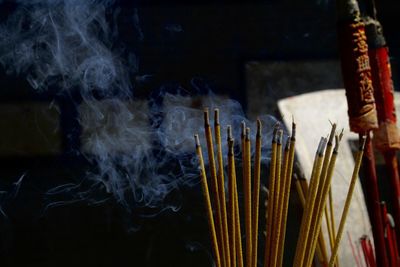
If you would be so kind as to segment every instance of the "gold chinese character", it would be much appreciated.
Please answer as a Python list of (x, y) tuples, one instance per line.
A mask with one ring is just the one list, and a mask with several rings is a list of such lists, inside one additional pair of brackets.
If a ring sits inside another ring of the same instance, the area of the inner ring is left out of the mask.
[(356, 44), (356, 48), (355, 46), (354, 51), (357, 51), (361, 53), (367, 53), (368, 51), (367, 39), (365, 33), (366, 32), (362, 29), (358, 29), (356, 33), (353, 33), (353, 38), (354, 36), (353, 42)]
[(356, 18), (354, 23), (350, 24), (351, 29), (352, 28), (356, 28), (365, 26), (365, 24), (361, 21), (360, 20), (359, 16), (358, 18)]
[(363, 54), (356, 59), (358, 64), (358, 68), (357, 70), (358, 72), (362, 72), (366, 70), (369, 70), (370, 68), (369, 58), (367, 54)]
[(364, 73), (361, 73), (360, 78), (361, 76), (360, 84), (361, 96), (361, 100), (366, 102), (368, 103), (372, 103), (374, 102), (373, 93), (373, 88), (372, 81), (368, 75)]

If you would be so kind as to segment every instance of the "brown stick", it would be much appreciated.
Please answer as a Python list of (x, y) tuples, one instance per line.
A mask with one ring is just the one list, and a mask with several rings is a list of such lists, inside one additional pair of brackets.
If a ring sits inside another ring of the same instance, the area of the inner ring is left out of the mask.
[(196, 151), (199, 161), (201, 178), (201, 182), (203, 191), (203, 195), (205, 202), (206, 206), (209, 229), (211, 236), (211, 240), (214, 257), (215, 262), (217, 267), (221, 267), (221, 262), (220, 258), (219, 249), (216, 233), (211, 203), (208, 187), (206, 174), (203, 157), (199, 139), (198, 135), (195, 135)]
[(236, 200), (235, 202), (237, 192), (235, 186), (235, 177), (236, 175), (234, 159), (234, 142), (231, 131), (231, 126), (227, 126), (227, 131), (228, 156), (228, 181), (229, 203), (228, 208), (229, 230), (229, 235), (231, 263), (231, 267), (236, 267), (237, 263), (236, 236), (237, 235), (236, 228)]
[[(296, 189), (300, 199), (303, 209), (304, 210), (306, 206), (306, 197), (308, 193), (308, 186), (307, 181), (305, 178), (301, 178), (295, 180)], [(317, 256), (319, 260), (321, 263), (329, 261), (328, 260), (327, 252), (326, 250), (324, 238), (322, 233), (320, 233), (318, 242), (317, 251)]]
[[(328, 196), (331, 182), (332, 181), (333, 173), (338, 152), (339, 146), (339, 139), (337, 135), (336, 137), (336, 143), (334, 151), (330, 161), (329, 164), (326, 180), (324, 185), (321, 191), (321, 198), (316, 217), (317, 221), (316, 226), (314, 232), (314, 236), (319, 234), (320, 232), (322, 219), (323, 215), (323, 211), (325, 210), (326, 204), (326, 200)], [(316, 240), (313, 240), (313, 241), (310, 252), (311, 257), (313, 257), (316, 245)]]
[(312, 265), (311, 264), (312, 259), (313, 261), (315, 248), (312, 251), (313, 244), (317, 239), (317, 235), (314, 234), (318, 231), (319, 235), (320, 226), (316, 225), (318, 224), (319, 216), (323, 214), (322, 211), (325, 206), (322, 202), (323, 194), (323, 188), (330, 185), (330, 180), (328, 185), (326, 185), (326, 180), (328, 171), (328, 167), (330, 163), (333, 146), (333, 140), (335, 136), (336, 124), (332, 124), (332, 126), (323, 162), (319, 185), (318, 187), (316, 199), (314, 208), (312, 212), (312, 216), (309, 235), (307, 242), (305, 260), (306, 266)]
[(271, 267), (276, 267), (278, 260), (278, 255), (279, 239), (281, 234), (282, 218), (284, 193), (285, 191), (285, 176), (287, 171), (289, 160), (289, 146), (290, 139), (287, 140), (286, 145), (284, 151), (283, 162), (281, 162), (282, 152), (282, 137), (278, 142), (278, 148), (276, 168), (278, 173), (277, 175), (276, 188), (276, 197), (274, 201), (276, 204), (274, 208), (274, 226), (275, 226), (273, 234), (272, 232), (272, 237), (271, 256), (270, 263)]
[(282, 266), (283, 262), (284, 249), (286, 233), (287, 218), (289, 203), (292, 176), (295, 152), (295, 145), (296, 137), (295, 139), (296, 131), (296, 125), (293, 121), (292, 126), (292, 133), (290, 141), (288, 139), (287, 145), (289, 148), (289, 155), (287, 169), (284, 175), (284, 179), (283, 202), (282, 217), (281, 228), (280, 233), (281, 233), (278, 244), (278, 255), (277, 266)]
[(295, 256), (294, 263), (293, 267), (303, 266), (306, 250), (306, 246), (312, 218), (311, 213), (314, 208), (317, 192), (323, 159), (326, 140), (325, 138), (321, 138), (317, 151), (314, 163), (314, 165), (310, 181), (310, 190), (307, 196), (306, 204), (306, 208), (303, 214), (300, 230), (300, 235), (297, 243)]
[(253, 223), (252, 230), (253, 235), (252, 240), (253, 241), (252, 248), (252, 263), (253, 267), (257, 267), (258, 251), (258, 233), (259, 211), (259, 204), (260, 182), (261, 160), (261, 148), (262, 136), (261, 129), (262, 125), (260, 120), (258, 118), (257, 122), (256, 143), (255, 159), (254, 164), (254, 174), (253, 197), (253, 205), (252, 210), (253, 214), (252, 223)]
[(244, 186), (243, 188), (244, 192), (245, 206), (245, 221), (246, 243), (246, 266), (252, 267), (252, 208), (251, 201), (252, 203), (251, 190), (251, 156), (250, 133), (250, 128), (246, 128), (245, 137), (245, 163), (244, 161), (245, 169), (245, 174), (243, 182)]
[(281, 125), (277, 124), (274, 129), (272, 141), (272, 148), (270, 165), (269, 184), (269, 193), (267, 205), (266, 224), (266, 245), (264, 257), (264, 267), (268, 267), (270, 259), (270, 252), (271, 244), (273, 229), (273, 212), (275, 189), (276, 172), (277, 150), (277, 134), (279, 126)]
[(350, 183), (349, 190), (346, 199), (340, 222), (337, 235), (336, 236), (335, 241), (335, 245), (333, 250), (331, 256), (329, 263), (329, 267), (333, 267), (335, 262), (343, 232), (344, 228), (351, 202), (357, 179), (358, 179), (358, 174), (362, 161), (363, 154), (366, 141), (366, 140), (365, 136), (364, 136), (360, 138), (360, 144), (359, 149), (357, 153), (355, 165)]
[[(205, 134), (207, 146), (209, 161), (210, 170), (211, 176), (211, 187), (215, 205), (216, 217), (216, 227), (218, 243), (220, 247), (219, 251), (220, 251), (221, 255), (222, 263), (225, 263), (226, 255), (223, 236), (224, 236), (223, 232), (222, 215), (221, 210), (221, 206), (219, 194), (218, 182), (214, 154), (214, 148), (211, 128), (210, 126), (208, 109), (204, 109), (204, 122)], [(222, 265), (225, 267), (225, 264)]]
[(221, 136), (221, 132), (219, 120), (219, 110), (215, 108), (214, 113), (214, 123), (215, 137), (217, 149), (218, 173), (217, 177), (218, 181), (218, 188), (219, 192), (218, 192), (222, 219), (223, 235), (223, 241), (225, 253), (224, 257), (225, 265), (226, 267), (230, 267), (231, 263), (229, 243), (229, 236), (228, 227), (226, 206), (225, 187), (224, 168), (222, 150)]

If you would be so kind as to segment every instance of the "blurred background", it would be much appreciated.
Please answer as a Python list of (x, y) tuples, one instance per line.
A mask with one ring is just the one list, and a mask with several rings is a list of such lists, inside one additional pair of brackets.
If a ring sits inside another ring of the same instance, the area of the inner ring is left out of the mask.
[[(102, 53), (97, 47), (66, 51), (75, 45), (65, 34), (66, 47), (50, 48), (61, 26), (80, 33), (75, 20), (70, 21), (75, 27), (65, 27), (69, 14), (63, 13), (68, 5), (80, 5), (81, 1), (4, 1), (0, 2), (0, 63), (0, 251), (2, 266), (152, 266), (212, 266), (209, 241), (200, 186), (194, 176), (190, 181), (169, 187), (160, 202), (154, 204), (151, 199), (135, 205), (140, 196), (123, 199), (115, 196), (115, 190), (97, 185), (98, 179), (87, 179), (100, 162), (87, 155), (98, 153), (99, 147), (90, 142), (97, 125), (94, 117), (81, 115), (85, 107), (91, 110), (89, 103), (113, 98), (115, 95), (132, 103), (132, 115), (138, 110), (147, 115), (170, 94), (182, 94), (190, 99), (186, 106), (199, 107), (211, 93), (214, 99), (232, 99), (240, 103), (246, 116), (253, 119), (262, 114), (269, 114), (280, 119), (276, 103), (279, 99), (313, 91), (343, 87), (338, 58), (336, 28), (335, 1), (315, 0), (183, 1), (179, 0), (167, 1), (152, 0), (140, 1), (82, 1), (82, 21), (88, 20), (90, 36), (98, 41), (113, 60), (118, 61), (116, 72), (126, 78), (111, 83), (118, 92), (105, 92), (101, 84), (85, 86), (71, 78), (83, 63), (67, 68), (49, 69), (58, 57), (54, 52), (65, 53), (64, 63), (79, 51), (84, 57), (90, 49)], [(399, 75), (400, 37), (396, 24), (400, 3), (394, 0), (377, 1), (378, 14), (390, 49), (394, 83), (397, 90)], [(140, 116), (135, 123), (147, 121), (153, 126), (159, 124), (158, 111), (149, 116)], [(293, 199), (290, 211), (294, 219), (290, 232), (296, 233), (296, 220), (302, 215), (296, 213), (297, 202)], [(158, 169), (182, 169), (181, 161), (174, 160)], [(54, 34), (42, 34), (47, 24), (40, 21), (53, 19)], [(127, 149), (135, 150), (138, 144), (143, 145), (143, 139), (135, 139)], [(101, 111), (105, 114), (116, 106), (112, 104)], [(93, 73), (82, 70), (85, 79)], [(65, 16), (59, 25), (57, 16)], [(143, 198), (153, 196), (142, 192)], [(190, 138), (194, 132), (187, 128)], [(101, 19), (91, 20), (91, 15)], [(107, 69), (102, 75), (110, 75)], [(94, 80), (104, 77), (94, 76)], [(177, 104), (170, 102), (171, 108)]]

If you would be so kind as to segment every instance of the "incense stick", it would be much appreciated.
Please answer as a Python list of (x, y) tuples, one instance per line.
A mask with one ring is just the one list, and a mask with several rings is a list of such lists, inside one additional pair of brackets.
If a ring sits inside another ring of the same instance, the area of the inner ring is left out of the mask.
[(210, 197), (208, 187), (206, 174), (202, 152), (198, 135), (195, 135), (196, 152), (198, 157), (200, 167), (201, 177), (201, 183), (203, 191), (203, 195), (206, 206), (208, 222), (209, 226), (209, 230), (211, 234), (211, 238), (213, 251), (215, 262), (217, 267), (221, 267), (221, 263), (218, 245), (214, 221)]
[[(329, 193), (329, 206), (331, 223), (330, 223), (332, 231), (332, 241), (331, 250), (333, 250), (334, 245), (334, 241), (336, 234), (335, 218), (334, 211), (333, 201), (332, 188), (330, 188)], [(339, 256), (336, 256), (335, 265), (336, 267), (340, 267), (340, 263), (338, 257)], [(344, 129), (342, 129), (340, 134), (339, 135), (339, 143), (342, 139), (344, 134)]]
[(245, 175), (243, 181), (244, 185), (243, 190), (244, 190), (245, 208), (245, 221), (246, 243), (246, 266), (252, 266), (252, 209), (251, 182), (251, 155), (250, 132), (250, 128), (247, 127), (245, 134), (245, 146), (244, 144), (245, 152), (245, 163), (244, 161)]
[(269, 182), (269, 192), (267, 208), (266, 221), (266, 235), (264, 261), (264, 267), (269, 267), (270, 253), (271, 243), (273, 228), (273, 208), (274, 204), (275, 186), (276, 167), (277, 155), (277, 142), (278, 130), (280, 126), (279, 124), (275, 124), (272, 141), (272, 148), (270, 165)]
[(331, 202), (331, 188), (329, 192), (328, 205), (326, 205), (324, 213), (325, 213), (325, 217), (326, 225), (328, 232), (329, 244), (331, 249), (333, 249), (334, 243), (334, 236), (335, 234), (333, 230), (332, 221), (332, 213), (330, 208), (332, 203)]
[[(234, 179), (235, 185), (234, 183), (235, 189), (235, 217), (236, 221), (235, 225), (236, 241), (236, 246), (238, 267), (244, 267), (243, 252), (242, 244), (241, 233), (240, 214), (238, 197), (237, 190), (237, 184), (236, 173), (234, 170)], [(232, 169), (235, 170), (235, 168)]]
[(225, 248), (223, 239), (224, 235), (223, 231), (224, 231), (222, 223), (221, 205), (219, 196), (219, 192), (215, 161), (214, 154), (214, 148), (211, 128), (210, 126), (208, 109), (204, 109), (204, 127), (207, 146), (209, 160), (209, 164), (211, 176), (211, 183), (212, 193), (214, 197), (214, 201), (216, 213), (216, 227), (218, 243), (220, 247), (221, 259), (225, 262), (226, 257)]
[(257, 121), (256, 144), (254, 167), (253, 202), (252, 210), (253, 214), (252, 223), (253, 223), (252, 230), (253, 235), (252, 240), (253, 244), (252, 245), (252, 263), (253, 267), (257, 267), (258, 251), (258, 234), (259, 212), (259, 205), (260, 183), (261, 161), (261, 152), (262, 134), (261, 130), (262, 126), (261, 122), (258, 118)]
[(333, 266), (335, 262), (338, 251), (344, 228), (351, 202), (352, 197), (357, 180), (358, 176), (358, 173), (361, 165), (366, 139), (365, 135), (360, 138), (360, 143), (356, 158), (355, 165), (350, 183), (349, 190), (346, 199), (340, 222), (337, 235), (336, 235), (334, 248), (332, 251), (331, 257), (329, 263), (329, 267), (333, 267)]
[(284, 248), (286, 233), (287, 218), (289, 203), (291, 184), (293, 170), (294, 158), (295, 154), (296, 128), (296, 124), (292, 121), (292, 133), (291, 138), (287, 141), (288, 153), (288, 161), (287, 166), (285, 171), (284, 182), (283, 197), (284, 197), (283, 201), (283, 205), (282, 214), (280, 235), (278, 241), (278, 253), (277, 266), (282, 266), (283, 262)]
[(235, 159), (234, 158), (234, 140), (232, 134), (231, 126), (227, 126), (228, 151), (228, 170), (230, 177), (230, 190), (229, 188), (230, 196), (230, 205), (232, 205), (230, 209), (231, 215), (232, 232), (233, 234), (231, 237), (231, 262), (233, 267), (237, 265), (240, 267), (244, 267), (243, 258), (242, 247), (240, 221), (240, 213), (239, 209), (237, 188)]
[(274, 199), (273, 202), (274, 203), (273, 208), (272, 219), (274, 227), (274, 231), (272, 233), (271, 243), (270, 250), (271, 250), (270, 255), (269, 266), (273, 267), (276, 265), (277, 257), (277, 248), (278, 244), (277, 244), (279, 236), (278, 237), (279, 231), (280, 210), (281, 184), (282, 160), (282, 143), (283, 131), (279, 129), (277, 136), (277, 150), (276, 154), (275, 177), (275, 192), (273, 196)]
[[(306, 196), (308, 193), (308, 186), (307, 181), (305, 178), (295, 179), (295, 184), (303, 209), (304, 210), (306, 206)], [(326, 249), (325, 244), (324, 237), (322, 233), (320, 233), (318, 240), (317, 252), (317, 256), (319, 260), (321, 263), (329, 261), (328, 260), (328, 258)]]
[[(330, 186), (337, 157), (339, 146), (339, 139), (337, 135), (336, 137), (336, 143), (332, 156), (330, 160), (326, 179), (323, 186), (321, 193), (321, 198), (316, 217), (316, 226), (314, 231), (316, 232), (311, 236), (315, 236), (320, 233), (321, 225), (323, 214), (323, 210), (325, 210), (325, 205), (329, 190)], [(310, 252), (309, 264), (311, 264), (311, 259), (313, 256), (315, 250), (316, 244), (316, 240), (313, 240)]]
[[(288, 137), (286, 143), (284, 150), (283, 157), (283, 161), (280, 170), (280, 174), (278, 178), (279, 180), (279, 195), (274, 200), (277, 205), (273, 208), (275, 209), (274, 213), (274, 217), (276, 217), (274, 224), (276, 228), (273, 234), (271, 253), (271, 257), (270, 266), (274, 267), (278, 265), (278, 258), (280, 254), (279, 248), (282, 231), (282, 225), (285, 194), (286, 178), (287, 173), (289, 164), (289, 155), (290, 140)], [(278, 143), (278, 149), (281, 150), (279, 147), (279, 140)], [(279, 167), (277, 162), (277, 168)]]
[(228, 191), (229, 195), (228, 216), (229, 221), (228, 223), (229, 227), (229, 231), (230, 253), (231, 258), (230, 262), (232, 267), (236, 267), (236, 260), (237, 256), (236, 245), (236, 235), (237, 235), (235, 227), (236, 223), (236, 210), (235, 201), (236, 197), (235, 180), (234, 160), (235, 162), (234, 155), (234, 141), (232, 137), (231, 126), (227, 126), (227, 131), (228, 156)]
[[(262, 136), (260, 120), (257, 120), (257, 128), (255, 141), (254, 172), (252, 177), (252, 162), (250, 130), (242, 121), (241, 145), (242, 149), (243, 181), (243, 214), (246, 246), (242, 245), (242, 240), (239, 203), (234, 151), (234, 141), (232, 137), (232, 128), (228, 125), (227, 132), (227, 171), (228, 191), (225, 193), (224, 174), (224, 165), (222, 153), (221, 130), (218, 108), (216, 109), (214, 123), (215, 128), (216, 160), (214, 154), (212, 132), (209, 122), (208, 110), (204, 110), (204, 118), (205, 134), (208, 152), (212, 194), (208, 190), (207, 178), (198, 136), (196, 134), (196, 152), (199, 158), (203, 193), (205, 201), (214, 257), (217, 267), (257, 267), (258, 259), (258, 234)], [(293, 266), (308, 267), (312, 265), (315, 251), (321, 263), (328, 263), (328, 258), (321, 226), (324, 214), (327, 220), (328, 230), (333, 228), (329, 224), (334, 216), (329, 216), (327, 203), (330, 192), (330, 187), (339, 146), (339, 136), (335, 136), (335, 125), (333, 123), (329, 141), (322, 136), (317, 149), (312, 170), (309, 188), (306, 180), (295, 179), (295, 184), (304, 210), (301, 222), (299, 236), (297, 242)], [(295, 151), (295, 140), (296, 126), (293, 121), (292, 128), (292, 136), (288, 139), (284, 148), (282, 143), (283, 131), (278, 129), (279, 125), (274, 127), (269, 179), (269, 193), (266, 211), (266, 233), (264, 263), (264, 267), (281, 267), (283, 263), (288, 212)], [(336, 262), (338, 246), (343, 229), (342, 222), (347, 214), (348, 208), (346, 203), (339, 230), (334, 241), (330, 262)], [(351, 182), (349, 194), (354, 190), (354, 186)], [(334, 148), (332, 142), (333, 136), (337, 142)], [(216, 166), (215, 159), (218, 163), (218, 170)], [(359, 164), (358, 159), (355, 170)], [(214, 207), (215, 217), (212, 212)]]
[[(311, 222), (310, 228), (309, 237), (307, 241), (306, 250), (305, 260), (306, 266), (310, 266), (314, 255), (315, 247), (313, 250), (313, 244), (316, 243), (320, 228), (321, 227), (319, 222), (322, 218), (323, 212), (325, 205), (323, 190), (325, 187), (330, 188), (330, 181), (327, 181), (328, 165), (330, 166), (332, 161), (331, 157), (333, 146), (333, 141), (335, 134), (336, 128), (336, 124), (332, 124), (332, 126), (327, 145), (325, 153), (321, 172), (319, 182), (315, 204), (311, 217), (312, 217)], [(316, 231), (318, 234), (316, 235)], [(333, 174), (333, 168), (332, 171)]]
[(308, 236), (310, 229), (312, 218), (312, 211), (314, 208), (321, 171), (322, 167), (322, 163), (324, 156), (324, 151), (326, 143), (326, 139), (322, 137), (317, 150), (310, 182), (310, 189), (306, 202), (307, 203), (305, 211), (304, 211), (300, 228), (300, 235), (297, 242), (294, 263), (293, 267), (303, 266), (305, 256), (306, 252), (306, 247)]
[(221, 212), (223, 233), (222, 240), (223, 238), (223, 245), (225, 265), (226, 267), (230, 267), (231, 263), (228, 232), (227, 213), (226, 209), (226, 205), (224, 177), (224, 169), (222, 151), (221, 136), (221, 132), (219, 120), (219, 110), (215, 108), (214, 113), (214, 122), (215, 140), (217, 148), (218, 173), (217, 180), (218, 178), (218, 192)]
[[(328, 198), (330, 217), (330, 224), (333, 238), (332, 239), (333, 242), (336, 234), (335, 218), (334, 211), (333, 201), (332, 188), (330, 188), (329, 193), (329, 200)], [(331, 249), (333, 249), (333, 243), (332, 241), (332, 246)]]
[(232, 260), (232, 267), (237, 263), (238, 267), (244, 267), (243, 259), (242, 244), (241, 235), (240, 214), (238, 197), (237, 188), (237, 184), (236, 169), (234, 155), (234, 140), (232, 136), (231, 126), (228, 126), (227, 131), (228, 144), (229, 172), (231, 176), (231, 187), (230, 194), (230, 199), (232, 199), (234, 205), (231, 217), (233, 219), (234, 229), (233, 231), (235, 236), (232, 239), (232, 256), (231, 254)]

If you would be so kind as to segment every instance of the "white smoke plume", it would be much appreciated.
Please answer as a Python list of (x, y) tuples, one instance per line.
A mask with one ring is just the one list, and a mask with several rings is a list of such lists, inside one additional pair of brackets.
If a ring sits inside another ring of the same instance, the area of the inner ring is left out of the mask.
[[(95, 167), (83, 176), (80, 182), (60, 185), (47, 192), (47, 197), (58, 199), (49, 204), (47, 208), (79, 201), (87, 201), (92, 204), (100, 203), (112, 196), (119, 203), (128, 208), (139, 206), (161, 209), (170, 208), (176, 209), (180, 204), (166, 202), (167, 196), (173, 191), (185, 186), (192, 186), (198, 183), (198, 167), (194, 149), (193, 134), (198, 133), (204, 137), (202, 107), (209, 107), (212, 115), (214, 107), (221, 110), (221, 124), (223, 128), (223, 146), (226, 153), (226, 142), (225, 125), (229, 124), (233, 127), (236, 140), (240, 140), (239, 135), (240, 124), (244, 119), (249, 127), (253, 127), (252, 138), (254, 139), (255, 124), (245, 119), (244, 114), (239, 104), (235, 101), (210, 94), (197, 100), (191, 96), (180, 94), (159, 93), (163, 104), (156, 104), (156, 101), (140, 101), (133, 97), (134, 88), (129, 77), (132, 73), (115, 43), (118, 32), (111, 27), (107, 18), (113, 18), (113, 1), (91, 0), (48, 0), (46, 1), (20, 1), (15, 10), (0, 27), (0, 62), (8, 72), (26, 78), (33, 89), (42, 92), (54, 90), (59, 94), (68, 94), (70, 90), (78, 89), (82, 102), (77, 104), (79, 115), (78, 120), (82, 129), (80, 153), (86, 157)], [(260, 117), (264, 126), (263, 159), (268, 160), (270, 137), (275, 119), (269, 116)], [(139, 18), (138, 11), (134, 9), (132, 27), (139, 27)], [(98, 195), (98, 191), (107, 191), (106, 196)], [(139, 41), (145, 37), (140, 29)], [(182, 29), (174, 27), (174, 31)]]

